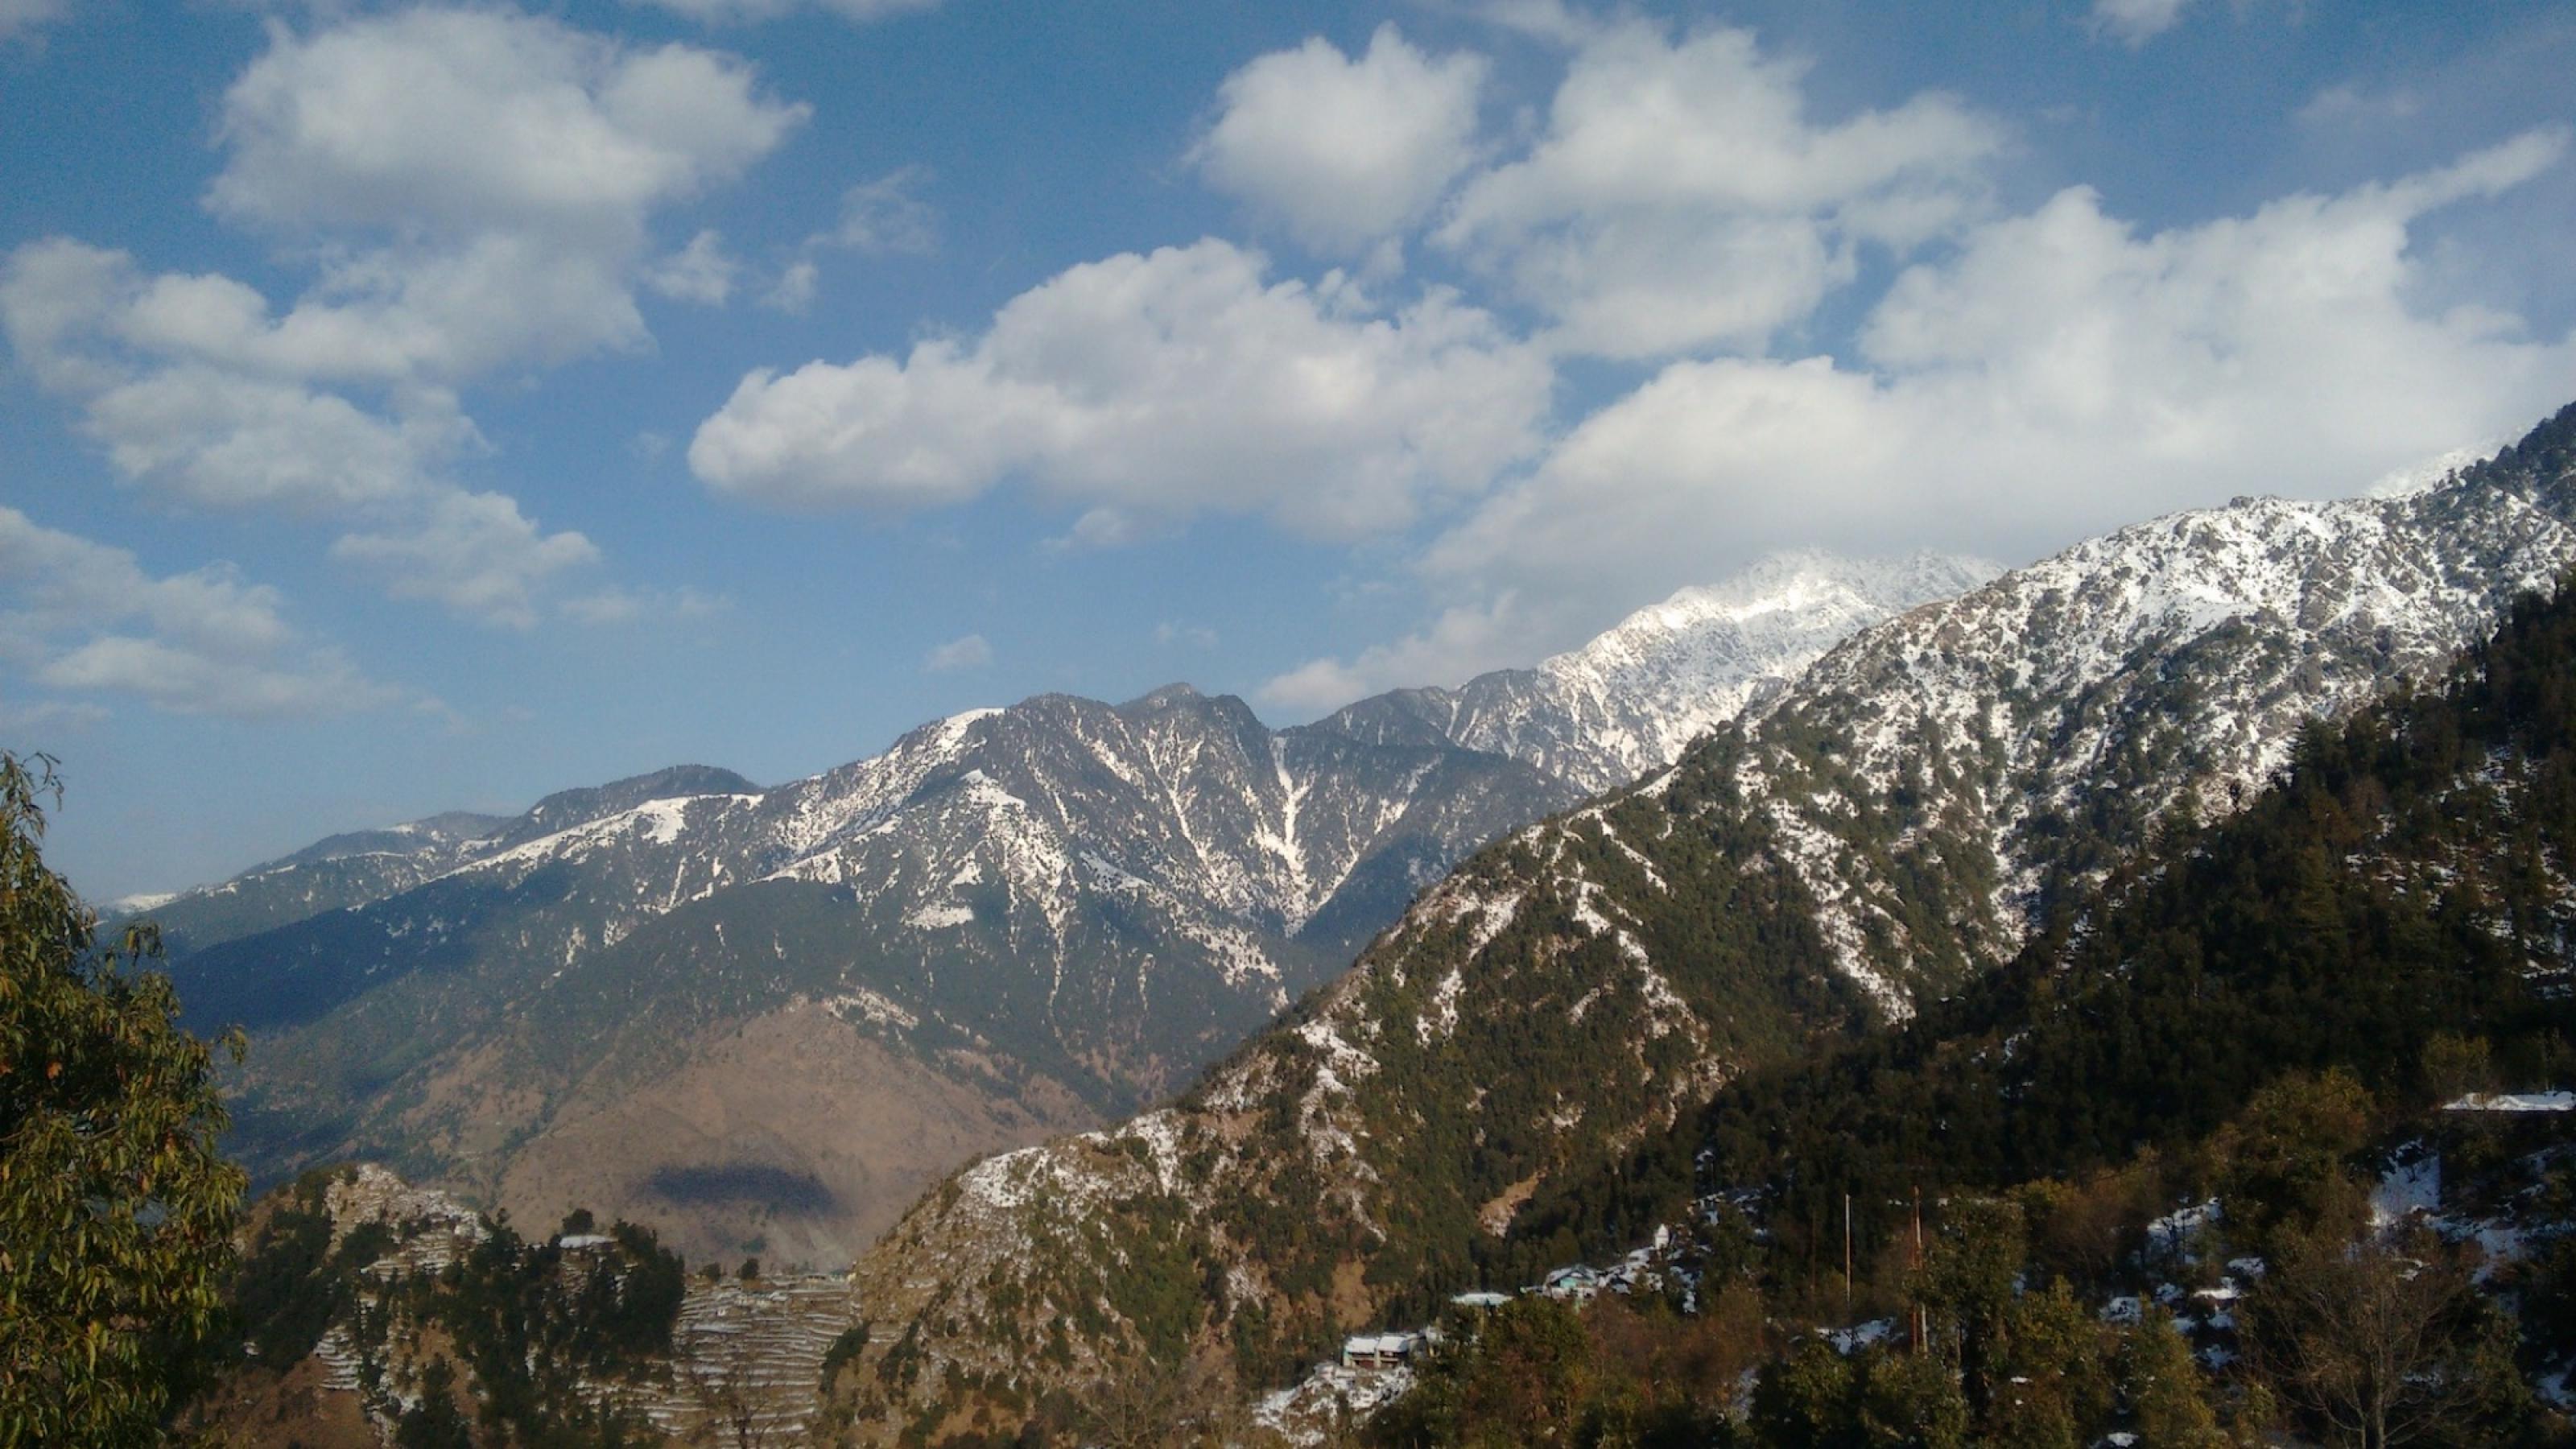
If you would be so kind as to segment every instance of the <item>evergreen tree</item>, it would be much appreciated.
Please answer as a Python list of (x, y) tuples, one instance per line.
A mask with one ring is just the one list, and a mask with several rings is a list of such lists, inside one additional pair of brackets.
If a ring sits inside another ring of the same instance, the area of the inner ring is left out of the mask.
[(2164, 1309), (2150, 1308), (2142, 1321), (2124, 1337), (2118, 1365), (2121, 1392), (2135, 1421), (2141, 1449), (2216, 1449), (2225, 1442), (2207, 1400), (2190, 1348)]

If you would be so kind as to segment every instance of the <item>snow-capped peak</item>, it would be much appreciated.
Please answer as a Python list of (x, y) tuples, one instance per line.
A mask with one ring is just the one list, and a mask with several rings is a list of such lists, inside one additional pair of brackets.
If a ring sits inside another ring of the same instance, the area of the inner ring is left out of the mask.
[(2509, 440), (2499, 437), (2483, 443), (2453, 449), (2429, 459), (2385, 474), (2366, 490), (2365, 497), (2376, 500), (2399, 499), (2431, 490), (2461, 470), (2495, 456)]
[(1510, 755), (1595, 791), (1623, 784), (1677, 758), (1690, 741), (1775, 694), (1834, 645), (1873, 623), (1980, 585), (2002, 571), (1991, 562), (1927, 552), (1896, 560), (1864, 560), (1807, 549), (1770, 555), (1724, 581), (1685, 589), (1636, 612), (1586, 644), (1527, 669), (1481, 675), (1457, 690), (1410, 691), (1361, 702), (1335, 718), (1349, 732), (1387, 734), (1398, 714), (1472, 748)]

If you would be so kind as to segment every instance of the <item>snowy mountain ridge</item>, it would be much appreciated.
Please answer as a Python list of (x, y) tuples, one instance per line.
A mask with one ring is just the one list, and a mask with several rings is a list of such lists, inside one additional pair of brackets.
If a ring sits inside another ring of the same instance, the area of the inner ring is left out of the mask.
[[(1446, 693), (1438, 727), (1424, 714), (1435, 692), (1273, 732), (1240, 701), (1170, 685), (1119, 706), (1054, 694), (929, 722), (874, 756), (766, 789), (728, 771), (690, 765), (548, 797), (516, 819), (459, 816), (351, 834), (153, 908), (177, 946), (192, 1017), (267, 1034), (240, 1097), (248, 1156), (263, 1175), (354, 1152), (387, 1154), (406, 1172), (536, 1210), (541, 1189), (663, 1221), (690, 1208), (635, 1193), (670, 1172), (736, 1173), (735, 1142), (761, 1140), (750, 1167), (813, 1181), (835, 1215), (805, 1240), (816, 1260), (853, 1250), (927, 1177), (968, 1154), (1119, 1114), (1174, 1088), (1339, 968), (1467, 850), (1581, 799), (1590, 782), (1672, 754), (1857, 627), (1984, 576), (1984, 566), (1933, 557), (1871, 565), (1806, 553), (1769, 560), (1724, 585), (1682, 591), (1580, 650)], [(980, 1122), (944, 1161), (831, 1163), (769, 1122), (716, 1123), (686, 1152), (642, 1125), (641, 1093), (726, 1060), (724, 1080), (692, 1091), (747, 1106), (787, 1070), (717, 1043), (727, 1026), (776, 1037), (760, 1051), (823, 1051), (817, 1020), (872, 1044), (855, 1111), (904, 1119), (892, 1096), (968, 1094), (948, 1115)], [(703, 1208), (705, 1232), (759, 1206), (749, 1194)], [(1032, 1107), (984, 1120), (995, 1101)]]
[[(2267, 498), (2167, 516), (2088, 541), (1986, 586), (1857, 637), (1819, 662), (1792, 693), (1747, 717), (1748, 752), (1734, 778), (1740, 801), (1765, 813), (1782, 840), (1782, 858), (1820, 902), (1818, 920), (1848, 973), (1895, 1010), (1919, 986), (2008, 956), (2052, 901), (2097, 876), (2107, 857), (2142, 844), (2153, 823), (2188, 796), (2203, 813), (2223, 810), (2282, 766), (2304, 723), (2345, 714), (2404, 679), (2422, 679), (2487, 632), (2516, 594), (2551, 588), (2576, 560), (2576, 504), (2564, 478), (2505, 477), (2491, 471), (2472, 481), (2388, 497), (2312, 502)], [(1978, 895), (1933, 918), (1901, 899), (1900, 875), (1936, 863), (1959, 879), (1991, 879)]]
[[(758, 1195), (656, 1202), (652, 1182), (756, 1169), (814, 1181), (820, 1218), (800, 1240), (773, 1225), (766, 1235), (816, 1261), (853, 1252), (923, 1179), (973, 1152), (1117, 1112), (1177, 1084), (1340, 965), (1419, 888), (1479, 842), (1572, 801), (1578, 792), (1516, 762), (1447, 745), (1376, 745), (1321, 731), (1269, 732), (1240, 701), (1172, 687), (1118, 707), (1060, 695), (954, 716), (913, 730), (880, 755), (763, 791), (723, 772), (686, 769), (563, 796), (478, 838), (271, 868), (158, 907), (185, 952), (176, 967), (194, 1021), (243, 1024), (263, 1037), (239, 1096), (245, 1155), (263, 1176), (358, 1152), (534, 1211), (519, 1193), (561, 1192), (662, 1221), (692, 1210), (727, 1247)], [(729, 1030), (775, 1031), (782, 1050), (823, 1051), (817, 1020), (866, 1048), (867, 1075), (815, 1111), (970, 1123), (950, 1147), (935, 1133), (904, 1150), (936, 1158), (824, 1161), (792, 1132), (710, 1125), (687, 1149), (642, 1126), (636, 1083), (679, 1081), (718, 1054), (725, 1075), (697, 1092), (747, 1102), (797, 1071), (719, 1045)], [(408, 1065), (391, 1083), (373, 1074), (392, 1041)]]
[(1634, 613), (1586, 644), (1529, 668), (1484, 674), (1457, 688), (1404, 690), (1352, 704), (1324, 724), (1365, 737), (1395, 738), (1426, 730), (1461, 745), (1525, 760), (1593, 792), (1615, 788), (1676, 759), (1692, 740), (1780, 692), (1810, 663), (1865, 626), (1980, 585), (2002, 570), (1986, 561), (1925, 552), (1900, 560), (1851, 559), (1808, 549), (1769, 555), (1721, 584), (1689, 587)]

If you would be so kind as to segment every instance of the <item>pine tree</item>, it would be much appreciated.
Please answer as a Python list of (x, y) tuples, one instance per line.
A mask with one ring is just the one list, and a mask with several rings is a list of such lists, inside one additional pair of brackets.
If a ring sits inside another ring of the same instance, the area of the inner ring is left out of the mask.
[(2165, 1310), (2155, 1306), (2124, 1338), (2118, 1367), (2122, 1394), (2135, 1421), (2141, 1449), (2214, 1449), (2225, 1442), (2208, 1402), (2190, 1348)]

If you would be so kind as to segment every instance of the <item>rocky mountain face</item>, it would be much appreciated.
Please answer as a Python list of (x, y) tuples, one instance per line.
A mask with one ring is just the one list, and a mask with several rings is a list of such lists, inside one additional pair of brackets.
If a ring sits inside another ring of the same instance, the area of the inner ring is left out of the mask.
[(1056, 695), (924, 726), (881, 755), (769, 791), (724, 770), (690, 766), (551, 796), (518, 818), (455, 815), (334, 838), (216, 886), (153, 903), (200, 1024), (244, 1023), (258, 1039), (236, 1097), (239, 1145), (263, 1179), (342, 1156), (384, 1157), (414, 1175), (541, 1215), (577, 1201), (664, 1224), (683, 1248), (843, 1261), (923, 1185), (975, 1154), (1098, 1123), (1176, 1088), (1354, 955), (1466, 850), (1673, 755), (1689, 736), (1767, 696), (1837, 638), (1991, 573), (1984, 565), (1929, 556), (1887, 565), (1805, 554), (1770, 559), (1729, 584), (1684, 592), (1538, 668), (1367, 701), (1309, 727), (1270, 732), (1239, 702), (1173, 686), (1118, 707)]
[(130, 898), (108, 907), (111, 917), (151, 920), (162, 932), (166, 948), (175, 955), (293, 923), (324, 912), (358, 905), (406, 890), (450, 869), (463, 857), (463, 847), (492, 834), (508, 822), (503, 817), (451, 812), (415, 822), (336, 835), (214, 886), (166, 896)]
[(2004, 960), (2044, 918), (2180, 806), (2221, 813), (2283, 761), (2298, 730), (2432, 671), (2488, 632), (2516, 593), (2553, 585), (2576, 560), (2576, 407), (2487, 463), (2409, 496), (2325, 503), (2246, 500), (2129, 528), (1859, 633), (1776, 698), (1711, 734), (1668, 770), (1485, 848), (1418, 901), (1350, 972), (1209, 1074), (1183, 1101), (1116, 1128), (993, 1158), (951, 1178), (860, 1261), (853, 1282), (877, 1335), (845, 1405), (885, 1440), (974, 1398), (954, 1388), (1010, 1365), (1015, 1393), (1114, 1370), (1130, 1357), (1200, 1352), (1252, 1378), (1278, 1378), (1333, 1332), (1472, 1283), (1476, 1236), (1508, 1232), (1520, 1206), (1550, 1178), (1608, 1166), (1751, 1062), (1780, 1059), (1813, 1034), (1859, 1032)]
[(1448, 742), (1520, 759), (1597, 794), (1675, 761), (1691, 740), (1777, 697), (1808, 665), (1858, 630), (1916, 607), (1964, 593), (2002, 572), (1984, 561), (1929, 553), (1895, 561), (1853, 560), (1809, 550), (1771, 555), (1724, 584), (1689, 588), (1632, 615), (1581, 648), (1545, 660), (1535, 668), (1499, 671), (1476, 677), (1460, 687), (1398, 690), (1350, 705), (1322, 723), (1339, 732), (1382, 742)]
[(735, 1250), (755, 1238), (785, 1260), (843, 1261), (928, 1178), (977, 1152), (1112, 1117), (1178, 1085), (1332, 971), (1467, 848), (1575, 799), (1575, 790), (1515, 761), (1451, 746), (1375, 744), (1320, 730), (1270, 732), (1239, 702), (1172, 687), (1119, 707), (1054, 695), (927, 725), (879, 756), (771, 790), (695, 766), (558, 796), (467, 841), (428, 825), (297, 857), (157, 910), (183, 948), (176, 974), (198, 1024), (242, 1023), (256, 1040), (237, 1092), (238, 1146), (264, 1178), (342, 1156), (379, 1158), (541, 1216), (577, 1202), (667, 1223), (693, 1251)]

